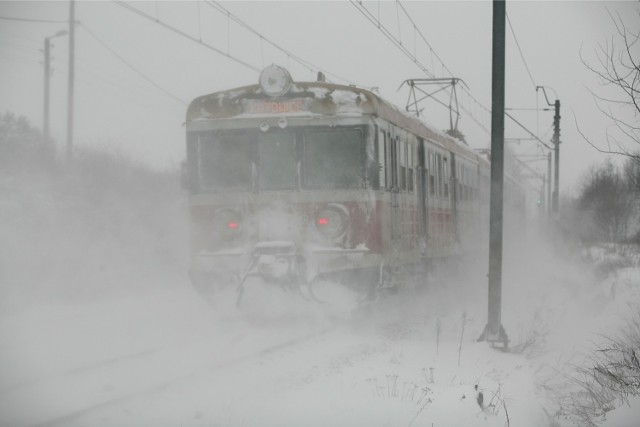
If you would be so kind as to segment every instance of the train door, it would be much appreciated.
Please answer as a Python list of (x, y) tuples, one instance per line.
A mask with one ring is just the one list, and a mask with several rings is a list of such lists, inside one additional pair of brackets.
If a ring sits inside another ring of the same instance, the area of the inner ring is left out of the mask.
[(448, 253), (452, 250), (452, 245), (455, 241), (455, 216), (454, 205), (451, 188), (452, 181), (451, 164), (451, 153), (443, 151), (438, 156), (440, 182), (441, 209), (442, 233), (442, 242)]
[(428, 190), (427, 177), (428, 173), (427, 168), (427, 152), (423, 138), (418, 138), (418, 169), (417, 180), (418, 202), (419, 230), (420, 234), (419, 241), (422, 256), (427, 256), (426, 249), (428, 233), (428, 199), (427, 194)]
[(453, 151), (450, 155), (451, 159), (450, 170), (450, 174), (451, 174), (449, 179), (451, 184), (450, 187), (451, 207), (452, 211), (452, 223), (454, 239), (455, 242), (459, 242), (459, 235), (460, 223), (459, 225), (460, 218), (458, 210), (458, 177), (456, 161), (456, 157)]
[(388, 137), (389, 149), (389, 160), (391, 180), (390, 184), (390, 197), (391, 201), (390, 212), (390, 224), (392, 247), (395, 250), (399, 250), (401, 245), (402, 238), (401, 231), (402, 222), (400, 204), (400, 192), (398, 176), (398, 151), (399, 141), (398, 137), (394, 135), (394, 138)]

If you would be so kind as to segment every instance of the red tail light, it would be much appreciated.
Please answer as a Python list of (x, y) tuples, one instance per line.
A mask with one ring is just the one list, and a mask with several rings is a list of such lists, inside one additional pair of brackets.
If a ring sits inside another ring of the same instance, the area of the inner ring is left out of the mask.
[(341, 236), (346, 232), (349, 222), (349, 215), (348, 211), (344, 206), (337, 204), (331, 204), (320, 210), (316, 216), (316, 227), (320, 233), (329, 238), (336, 238)]
[(222, 209), (217, 211), (213, 218), (212, 224), (215, 239), (231, 240), (239, 236), (242, 230), (242, 222), (239, 214), (233, 210), (229, 209)]

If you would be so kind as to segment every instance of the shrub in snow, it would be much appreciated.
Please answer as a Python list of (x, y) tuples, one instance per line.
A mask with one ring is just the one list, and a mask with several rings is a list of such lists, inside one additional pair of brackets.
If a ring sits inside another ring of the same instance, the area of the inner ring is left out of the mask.
[(71, 164), (51, 156), (41, 156), (50, 149), (39, 140), (39, 133), (25, 122), (6, 115), (0, 118), (0, 157), (2, 164), (11, 166), (0, 168), (0, 301), (8, 306), (15, 304), (17, 298), (35, 299), (55, 297), (83, 298), (155, 287), (163, 283), (183, 281), (186, 276), (188, 252), (187, 210), (185, 196), (180, 188), (177, 171), (154, 171), (121, 154), (86, 148), (76, 150)]

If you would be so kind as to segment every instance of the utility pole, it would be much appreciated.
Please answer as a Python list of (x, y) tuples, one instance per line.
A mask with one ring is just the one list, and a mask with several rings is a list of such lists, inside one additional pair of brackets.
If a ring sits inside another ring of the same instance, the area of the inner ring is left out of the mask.
[(552, 214), (552, 189), (551, 189), (553, 179), (552, 178), (552, 154), (550, 151), (548, 154), (548, 166), (547, 164), (548, 171), (547, 175), (548, 179), (547, 184), (547, 217), (550, 218)]
[(540, 217), (545, 217), (546, 215), (546, 207), (548, 203), (548, 200), (545, 193), (546, 191), (547, 180), (547, 176), (545, 174), (541, 174), (541, 185), (539, 199), (540, 200), (539, 213)]
[(67, 114), (67, 129), (66, 152), (67, 161), (70, 162), (72, 158), (73, 150), (73, 128), (74, 96), (74, 52), (75, 30), (75, 0), (70, 0), (69, 17), (69, 48), (68, 83), (68, 90), (67, 99), (68, 103)]
[(505, 25), (506, 7), (505, 0), (493, 0), (493, 31), (492, 54), (492, 91), (491, 156), (490, 218), (488, 309), (488, 322), (482, 334), (478, 340), (494, 343), (502, 343), (504, 348), (508, 347), (508, 337), (501, 323), (501, 295), (503, 232), (503, 203), (504, 159), (505, 75)]
[(48, 144), (49, 140), (49, 117), (50, 95), (50, 37), (45, 37), (44, 48), (44, 95), (43, 118), (43, 140), (44, 144)]
[(555, 159), (554, 182), (553, 205), (553, 211), (554, 219), (558, 220), (559, 210), (559, 166), (560, 158), (559, 154), (560, 140), (560, 102), (557, 98), (554, 104), (555, 110), (553, 126), (554, 126), (554, 133), (553, 138)]
[(60, 36), (66, 35), (68, 32), (65, 30), (61, 30), (51, 36), (45, 37), (44, 46), (44, 90), (43, 123), (43, 143), (48, 144), (50, 137), (49, 122), (50, 124), (50, 80), (51, 74), (50, 61), (51, 39)]
[[(546, 93), (545, 86), (536, 86), (536, 91), (542, 89), (546, 101), (549, 106), (553, 106), (555, 111), (553, 124), (554, 130), (553, 139), (555, 160), (554, 167), (554, 189), (553, 191), (550, 215), (557, 221), (559, 217), (559, 166), (560, 158), (559, 154), (560, 138), (560, 103), (559, 98), (555, 100), (554, 104), (550, 103)], [(549, 164), (549, 176), (551, 182), (551, 165)], [(549, 155), (549, 162), (551, 161), (551, 152)], [(549, 89), (553, 90), (555, 92), (552, 88)]]

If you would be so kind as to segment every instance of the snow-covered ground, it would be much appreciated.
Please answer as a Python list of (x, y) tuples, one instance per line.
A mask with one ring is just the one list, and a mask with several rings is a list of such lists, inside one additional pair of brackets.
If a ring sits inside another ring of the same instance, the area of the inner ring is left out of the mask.
[[(274, 425), (504, 425), (508, 415), (529, 425), (540, 425), (545, 415), (536, 403), (531, 362), (520, 356), (499, 352), (482, 343), (475, 343), (480, 323), (467, 319), (461, 347), (454, 330), (462, 334), (462, 323), (448, 325), (449, 318), (443, 316), (439, 340), (436, 316), (429, 312), (413, 312), (400, 319), (396, 312), (355, 321), (319, 315), (257, 319), (219, 318), (186, 287), (93, 304), (42, 306), (4, 320), (0, 337), (2, 370), (0, 412), (3, 425), (61, 425), (148, 426)], [(482, 408), (477, 401), (480, 391), (484, 397)]]
[[(259, 317), (217, 312), (193, 293), (187, 283), (160, 284), (156, 289), (88, 301), (39, 303), (1, 318), (0, 336), (0, 425), (117, 426), (321, 426), (328, 425), (361, 426), (538, 426), (563, 424), (563, 419), (553, 420), (559, 394), (571, 388), (571, 369), (587, 357), (600, 333), (606, 334), (619, 325), (630, 302), (638, 300), (638, 266), (613, 270), (596, 285), (582, 281), (579, 270), (548, 268), (545, 274), (532, 275), (521, 269), (515, 279), (506, 273), (503, 323), (512, 341), (512, 352), (503, 352), (477, 340), (486, 322), (483, 282), (474, 290), (458, 284), (413, 294), (394, 296), (377, 305), (375, 314), (351, 318), (347, 309), (339, 312), (309, 305), (305, 316), (305, 301), (287, 315), (282, 309), (274, 316)], [(629, 406), (607, 414), (607, 426), (631, 426), (640, 416), (637, 399)]]

